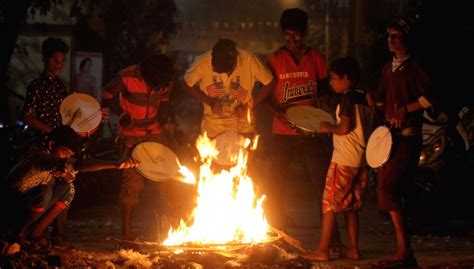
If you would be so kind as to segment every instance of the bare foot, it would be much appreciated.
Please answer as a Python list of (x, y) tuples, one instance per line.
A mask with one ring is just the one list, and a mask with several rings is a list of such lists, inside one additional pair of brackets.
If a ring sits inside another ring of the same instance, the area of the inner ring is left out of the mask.
[(343, 255), (345, 259), (346, 258), (352, 260), (359, 260), (360, 258), (360, 254), (358, 249), (352, 248), (347, 248)]
[(314, 251), (314, 252), (303, 255), (303, 257), (309, 260), (318, 261), (329, 261), (330, 257), (329, 255), (329, 251), (319, 250), (320, 249)]

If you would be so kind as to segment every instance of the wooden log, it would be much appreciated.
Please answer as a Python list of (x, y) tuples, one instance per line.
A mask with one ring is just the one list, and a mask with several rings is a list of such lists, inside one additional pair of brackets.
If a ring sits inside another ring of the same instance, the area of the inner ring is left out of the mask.
[[(140, 240), (125, 240), (118, 238), (111, 237), (110, 240), (144, 246), (156, 247), (158, 251), (173, 251), (180, 250), (187, 251), (191, 251), (214, 252), (230, 252), (239, 250), (250, 246), (254, 243), (239, 243), (233, 242), (221, 244), (207, 244), (203, 245), (199, 244), (192, 244), (173, 246), (165, 246), (160, 243)], [(280, 236), (273, 238), (259, 244), (271, 243), (283, 238)]]
[[(203, 252), (215, 252), (230, 251), (234, 251), (250, 246), (251, 244), (238, 243), (218, 244), (210, 244), (202, 245), (196, 244), (173, 246), (166, 246), (156, 242), (132, 240), (125, 240), (117, 238), (109, 238), (114, 241), (127, 243), (139, 245), (144, 246), (156, 247), (158, 251), (170, 251), (170, 252), (178, 250), (188, 251)], [(221, 248), (224, 247), (225, 249)]]
[(279, 236), (286, 242), (290, 245), (298, 250), (302, 253), (305, 254), (309, 252), (303, 247), (301, 242), (287, 234), (287, 233), (269, 225), (271, 231), (278, 235)]

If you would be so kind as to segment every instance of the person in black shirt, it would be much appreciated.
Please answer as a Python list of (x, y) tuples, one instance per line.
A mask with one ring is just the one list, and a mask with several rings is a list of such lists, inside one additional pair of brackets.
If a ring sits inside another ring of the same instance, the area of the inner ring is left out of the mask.
[(49, 37), (42, 44), (42, 58), (44, 65), (44, 70), (38, 78), (30, 82), (27, 88), (26, 97), (23, 108), (24, 120), (26, 124), (43, 135), (50, 133), (52, 129), (59, 126), (62, 122), (59, 108), (62, 101), (68, 94), (65, 86), (58, 77), (64, 65), (66, 55), (69, 51), (69, 46), (63, 40)]
[[(27, 87), (26, 98), (23, 107), (23, 121), (33, 130), (35, 138), (34, 143), (28, 145), (29, 150), (43, 147), (47, 147), (47, 136), (53, 129), (62, 125), (62, 118), (60, 112), (60, 106), (62, 102), (69, 94), (63, 82), (58, 78), (64, 66), (66, 56), (70, 48), (63, 40), (57, 38), (49, 37), (42, 43), (42, 59), (44, 66), (43, 70), (39, 77), (30, 82)], [(67, 211), (64, 211), (61, 216), (55, 220), (55, 224), (53, 229), (54, 239), (54, 243), (61, 245), (64, 240), (63, 237), (65, 224), (67, 216)], [(102, 116), (105, 121), (108, 117), (107, 109), (102, 109)]]

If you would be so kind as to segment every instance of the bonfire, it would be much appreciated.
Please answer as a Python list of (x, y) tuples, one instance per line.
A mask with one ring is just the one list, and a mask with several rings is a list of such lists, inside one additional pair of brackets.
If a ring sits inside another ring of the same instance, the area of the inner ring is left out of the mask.
[[(248, 151), (243, 147), (234, 158), (235, 166), (214, 173), (211, 164), (217, 157), (219, 153), (216, 147), (216, 141), (209, 139), (206, 134), (198, 137), (196, 144), (202, 164), (199, 170), (197, 185), (197, 197), (196, 206), (192, 213), (191, 218), (188, 222), (181, 220), (180, 225), (177, 229), (170, 228), (167, 239), (162, 244), (166, 246), (174, 246), (192, 243), (202, 245), (217, 245), (243, 243), (247, 244), (265, 242), (271, 239), (269, 233), (270, 229), (262, 206), (265, 196), (257, 197), (253, 183), (247, 172)], [(185, 181), (194, 182), (194, 175), (187, 169), (183, 167)], [(246, 147), (250, 144), (250, 140), (245, 143)], [(256, 147), (255, 143), (252, 148)]]

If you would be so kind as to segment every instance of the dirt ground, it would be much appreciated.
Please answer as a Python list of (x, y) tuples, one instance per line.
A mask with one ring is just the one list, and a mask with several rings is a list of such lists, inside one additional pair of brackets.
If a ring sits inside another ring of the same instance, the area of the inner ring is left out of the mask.
[[(395, 236), (389, 219), (377, 211), (374, 188), (368, 188), (364, 197), (364, 205), (360, 215), (360, 248), (362, 259), (358, 261), (335, 259), (328, 262), (311, 262), (302, 258), (296, 250), (285, 244), (278, 244), (263, 250), (257, 247), (242, 248), (239, 252), (228, 253), (197, 251), (178, 254), (161, 250), (159, 246), (142, 245), (142, 249), (138, 252), (119, 249), (117, 240), (120, 236), (120, 209), (117, 202), (119, 187), (119, 179), (117, 171), (104, 171), (84, 175), (77, 180), (77, 195), (69, 214), (66, 233), (67, 239), (76, 249), (70, 250), (62, 250), (54, 249), (46, 256), (20, 252), (11, 256), (0, 256), (0, 268), (22, 268), (12, 266), (14, 259), (32, 260), (34, 256), (43, 263), (28, 263), (42, 266), (72, 268), (300, 268), (375, 268), (374, 263), (378, 260), (388, 256), (395, 251)], [(474, 268), (474, 228), (472, 220), (464, 218), (451, 218), (440, 226), (427, 225), (412, 232), (411, 240), (420, 268)], [(301, 164), (295, 163), (290, 166), (292, 177), (291, 183), (288, 187), (284, 210), (291, 217), (293, 225), (286, 230), (288, 234), (300, 241), (306, 249), (312, 250), (317, 247), (320, 229), (318, 209), (320, 205), (314, 198), (314, 185), (304, 178), (304, 172)], [(138, 239), (149, 242), (157, 242), (165, 238), (164, 232), (160, 233), (158, 227), (167, 222), (160, 217), (159, 191), (153, 182), (147, 182), (141, 201), (135, 212), (132, 230)], [(264, 177), (270, 177), (271, 165), (264, 157), (257, 160), (258, 168), (252, 176), (256, 179)], [(337, 221), (344, 242), (346, 239), (346, 231), (342, 216)], [(174, 199), (186, 201), (186, 195)], [(187, 196), (192, 193), (192, 189), (188, 189)], [(260, 261), (254, 257), (263, 257)]]

